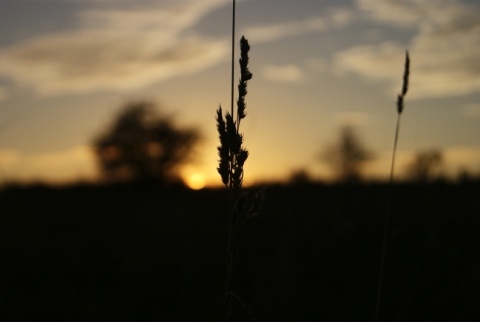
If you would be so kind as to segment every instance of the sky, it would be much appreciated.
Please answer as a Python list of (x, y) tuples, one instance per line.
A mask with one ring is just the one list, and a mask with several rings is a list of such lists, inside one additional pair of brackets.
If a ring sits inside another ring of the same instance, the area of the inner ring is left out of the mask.
[[(480, 174), (480, 2), (471, 0), (354, 0), (350, 1), (284, 0), (243, 0), (236, 3), (236, 42), (243, 34), (250, 42), (250, 69), (253, 74), (247, 97), (247, 116), (241, 127), (250, 156), (245, 165), (245, 184), (285, 179), (294, 171), (305, 169), (315, 178), (327, 180), (332, 177), (328, 165), (318, 157), (335, 140), (342, 126), (352, 125), (363, 142), (376, 156), (365, 168), (368, 178), (385, 178), (389, 172), (396, 120), (396, 96), (401, 89), (405, 50), (411, 55), (410, 84), (402, 116), (396, 168), (400, 176), (417, 151), (437, 149), (443, 152), (445, 174), (453, 176), (464, 170)], [(99, 174), (90, 143), (110, 123), (115, 112), (128, 102), (142, 100), (154, 101), (162, 112), (173, 116), (179, 125), (199, 127), (204, 137), (197, 150), (195, 162), (184, 167), (181, 172), (187, 182), (193, 178), (208, 185), (220, 185), (220, 176), (216, 173), (218, 136), (216, 130), (215, 111), (220, 103), (226, 109), (230, 109), (230, 92), (232, 0), (0, 0), (0, 182), (23, 181), (65, 182), (97, 179)]]

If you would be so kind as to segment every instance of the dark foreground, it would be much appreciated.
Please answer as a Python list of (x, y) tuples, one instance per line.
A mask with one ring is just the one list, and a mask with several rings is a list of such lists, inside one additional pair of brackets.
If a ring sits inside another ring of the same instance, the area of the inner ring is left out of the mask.
[[(61, 190), (48, 188), (9, 189), (0, 193), (0, 321), (222, 321), (226, 240), (225, 191), (206, 190), (197, 192), (180, 189), (163, 189), (156, 187), (75, 187)], [(293, 188), (272, 187), (267, 189), (265, 203), (261, 215), (250, 222), (235, 268), (234, 288), (261, 321), (373, 321), (383, 222), (387, 192), (387, 186), (305, 186)], [(459, 185), (395, 186), (381, 321), (480, 321), (480, 183)], [(238, 321), (251, 321), (247, 314), (237, 304), (234, 309)]]

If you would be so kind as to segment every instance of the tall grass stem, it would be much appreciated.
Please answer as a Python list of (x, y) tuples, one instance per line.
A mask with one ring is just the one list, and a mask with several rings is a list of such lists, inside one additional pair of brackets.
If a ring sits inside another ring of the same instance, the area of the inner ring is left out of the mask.
[[(253, 77), (248, 68), (248, 63), (249, 59), (248, 54), (250, 47), (244, 36), (240, 41), (240, 78), (238, 88), (237, 110), (235, 111), (234, 103), (235, 99), (234, 95), (235, 69), (235, 24), (236, 4), (235, 0), (233, 0), (232, 21), (232, 43), (231, 47), (232, 51), (231, 57), (232, 61), (231, 72), (231, 105), (230, 112), (223, 113), (221, 105), (218, 107), (216, 118), (220, 142), (220, 146), (218, 146), (219, 164), (217, 169), (228, 191), (228, 198), (227, 223), (228, 227), (226, 265), (225, 284), (225, 311), (224, 313), (225, 321), (230, 321), (232, 306), (232, 299), (239, 299), (240, 297), (231, 291), (233, 276), (233, 266), (236, 229), (238, 216), (242, 210), (240, 203), (240, 196), (243, 180), (243, 170), (244, 164), (248, 157), (249, 153), (243, 146), (243, 134), (240, 133), (240, 127), (241, 119), (246, 117), (245, 108), (246, 108), (245, 97), (247, 93), (247, 82)], [(242, 306), (246, 307), (245, 302), (241, 301)], [(251, 310), (247, 310), (250, 314)]]
[(379, 322), (381, 311), (381, 304), (386, 262), (388, 243), (388, 236), (390, 223), (390, 218), (394, 181), (394, 174), (396, 154), (399, 136), (401, 115), (404, 109), (404, 98), (408, 90), (410, 67), (410, 60), (408, 51), (405, 52), (405, 61), (401, 93), (397, 97), (397, 118), (395, 134), (392, 157), (390, 173), (386, 210), (384, 221), (383, 232), (381, 255), (379, 273), (377, 284), (377, 293), (374, 322)]
[(387, 253), (388, 237), (389, 226), (390, 216), (391, 202), (393, 191), (394, 174), (396, 153), (399, 135), (401, 114), (399, 112), (397, 115), (397, 119), (395, 135), (390, 172), (386, 211), (384, 221), (383, 238), (382, 243), (381, 258), (379, 276), (378, 278), (377, 297), (376, 301), (375, 322), (379, 321), (381, 303), (383, 282), (384, 276), (386, 257)]
[[(234, 214), (234, 205), (236, 198), (236, 191), (234, 191), (232, 181), (230, 181), (228, 190), (229, 208), (227, 212), (228, 237), (227, 244), (225, 287), (225, 309), (224, 316), (226, 322), (229, 322), (230, 318), (231, 304), (231, 300), (230, 291), (233, 272), (232, 261), (233, 254), (232, 253), (233, 234), (235, 221)], [(232, 118), (234, 114), (234, 101), (235, 73), (235, 36), (236, 14), (236, 1), (232, 0), (232, 23), (231, 46), (231, 112)], [(230, 164), (234, 164), (234, 157), (233, 153), (230, 157)]]
[(233, 117), (234, 113), (234, 85), (235, 81), (234, 78), (235, 72), (234, 74), (235, 66), (235, 26), (236, 20), (235, 22), (236, 16), (236, 2), (237, 1), (233, 0), (232, 19), (232, 32), (231, 39), (232, 37), (231, 50), (231, 114)]

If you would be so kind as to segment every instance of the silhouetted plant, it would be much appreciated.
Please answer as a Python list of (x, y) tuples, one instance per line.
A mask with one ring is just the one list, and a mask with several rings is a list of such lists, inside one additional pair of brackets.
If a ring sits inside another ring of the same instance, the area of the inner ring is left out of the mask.
[(372, 153), (368, 150), (355, 132), (353, 126), (344, 126), (341, 130), (337, 142), (327, 147), (320, 155), (320, 159), (326, 161), (334, 172), (337, 180), (341, 182), (356, 182), (360, 180), (362, 167), (365, 163), (373, 158)]
[(410, 60), (408, 51), (406, 51), (403, 77), (403, 81), (401, 93), (397, 97), (397, 119), (392, 158), (389, 183), (389, 189), (387, 203), (387, 207), (385, 217), (384, 226), (382, 247), (378, 282), (376, 307), (375, 316), (375, 322), (378, 322), (380, 317), (382, 291), (382, 287), (384, 276), (385, 263), (386, 259), (389, 225), (390, 210), (393, 186), (395, 161), (400, 125), (400, 120), (404, 107), (404, 98), (408, 90), (410, 66)]
[[(241, 191), (244, 173), (244, 164), (248, 157), (248, 152), (243, 146), (243, 136), (240, 132), (241, 120), (246, 117), (245, 111), (246, 107), (247, 83), (252, 77), (252, 73), (248, 69), (249, 58), (248, 53), (250, 49), (248, 41), (242, 36), (240, 43), (240, 77), (238, 89), (237, 107), (235, 111), (233, 104), (234, 99), (233, 82), (232, 89), (231, 111), (224, 114), (221, 106), (217, 109), (216, 116), (217, 128), (219, 135), (220, 144), (218, 148), (219, 162), (217, 170), (221, 177), (223, 183), (229, 191), (228, 229), (227, 256), (225, 286), (225, 320), (230, 322), (232, 305), (232, 301), (236, 300), (254, 320), (254, 315), (251, 310), (241, 298), (241, 297), (232, 290), (233, 271), (235, 254), (240, 246), (246, 228), (245, 224), (257, 215), (264, 198), (264, 191), (259, 191), (251, 197)], [(235, 15), (235, 0), (234, 3), (233, 15)], [(232, 41), (232, 53), (235, 45)]]
[(246, 39), (242, 36), (241, 43), (241, 56), (240, 60), (241, 74), (240, 82), (238, 86), (239, 95), (237, 103), (237, 114), (234, 118), (233, 112), (225, 114), (225, 118), (223, 118), (222, 109), (220, 105), (217, 111), (217, 129), (219, 133), (220, 145), (218, 149), (220, 157), (218, 171), (222, 178), (222, 182), (231, 189), (240, 189), (243, 181), (243, 166), (248, 156), (248, 151), (242, 147), (243, 141), (243, 135), (239, 132), (241, 120), (246, 117), (245, 110), (246, 106), (245, 99), (247, 92), (247, 81), (251, 79), (252, 75), (248, 69), (248, 52), (250, 47)]
[(420, 151), (415, 154), (414, 158), (407, 168), (407, 175), (409, 179), (415, 182), (421, 183), (425, 183), (432, 179), (434, 172), (435, 171), (440, 168), (443, 162), (443, 156), (441, 151), (436, 149), (430, 150)]
[(247, 82), (252, 78), (252, 74), (248, 68), (249, 59), (248, 54), (250, 47), (246, 39), (242, 37), (240, 43), (241, 56), (239, 61), (240, 65), (240, 78), (238, 89), (237, 109), (235, 111), (232, 104), (231, 112), (227, 112), (224, 117), (221, 106), (218, 107), (216, 118), (220, 144), (218, 148), (219, 160), (219, 164), (217, 170), (221, 177), (224, 185), (228, 188), (230, 195), (228, 226), (227, 259), (227, 269), (225, 285), (225, 317), (226, 321), (230, 321), (232, 299), (236, 299), (244, 307), (246, 311), (252, 315), (251, 311), (238, 295), (233, 292), (231, 288), (233, 275), (234, 243), (235, 236), (239, 221), (247, 217), (252, 217), (258, 210), (258, 202), (260, 199), (260, 194), (252, 205), (245, 205), (245, 196), (240, 193), (243, 181), (243, 170), (244, 164), (248, 157), (248, 152), (243, 146), (243, 135), (239, 132), (241, 120), (247, 116), (245, 112), (246, 106), (245, 98), (247, 93)]
[(170, 183), (178, 180), (178, 167), (191, 159), (193, 146), (198, 142), (199, 134), (197, 130), (191, 128), (183, 129), (176, 127), (172, 120), (157, 113), (151, 103), (145, 102), (135, 102), (128, 104), (122, 109), (108, 128), (95, 139), (93, 143), (94, 151), (103, 175), (108, 182), (131, 181), (155, 181), (163, 183)]
[(314, 182), (313, 178), (312, 178), (310, 173), (306, 169), (302, 168), (298, 168), (300, 169), (294, 169), (290, 174), (287, 180), (288, 185), (297, 186), (307, 185)]

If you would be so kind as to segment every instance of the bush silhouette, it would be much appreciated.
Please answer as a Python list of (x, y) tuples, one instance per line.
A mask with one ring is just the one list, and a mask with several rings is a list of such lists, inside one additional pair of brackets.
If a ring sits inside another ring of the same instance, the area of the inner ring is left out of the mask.
[(429, 181), (433, 178), (435, 174), (441, 167), (443, 163), (443, 155), (441, 151), (436, 149), (431, 150), (419, 151), (415, 154), (414, 158), (407, 168), (407, 173), (410, 180), (416, 182), (421, 183), (425, 183)]
[(109, 182), (139, 181), (143, 182), (152, 181), (163, 183), (170, 183), (178, 180), (178, 167), (191, 159), (192, 149), (199, 139), (198, 130), (190, 128), (182, 129), (176, 126), (170, 118), (163, 116), (156, 111), (151, 103), (141, 101), (126, 104), (124, 108), (120, 111), (110, 126), (94, 140), (93, 144), (96, 157), (105, 180)]
[(337, 180), (341, 182), (355, 182), (360, 180), (361, 176), (361, 170), (364, 163), (372, 159), (372, 153), (365, 147), (352, 126), (345, 126), (341, 128), (337, 142), (327, 147), (320, 155), (320, 160), (325, 162), (330, 166), (334, 173)]

